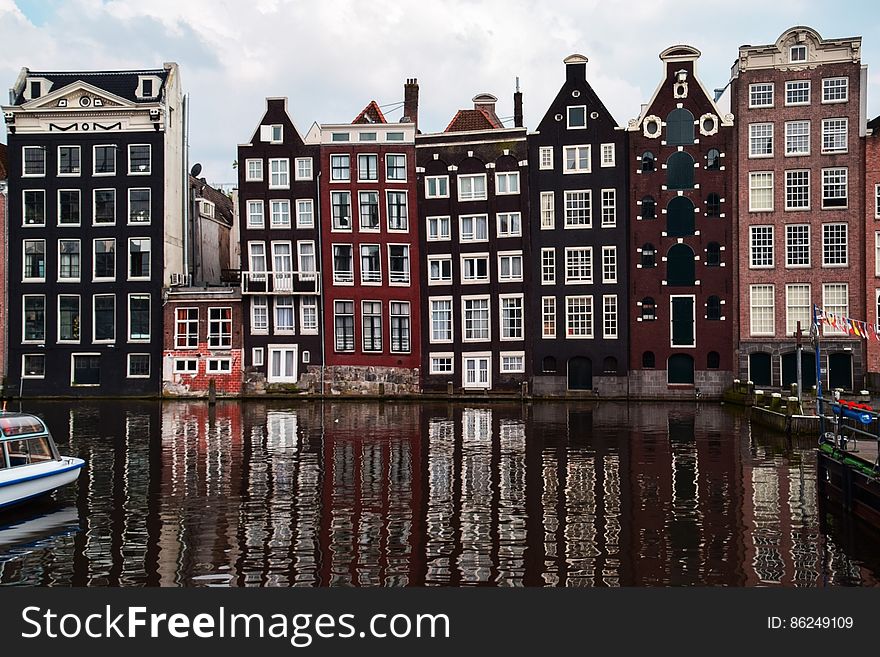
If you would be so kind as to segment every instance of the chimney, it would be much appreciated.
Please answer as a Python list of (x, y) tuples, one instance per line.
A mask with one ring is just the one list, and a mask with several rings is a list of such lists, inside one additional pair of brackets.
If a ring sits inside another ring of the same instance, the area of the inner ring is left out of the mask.
[(418, 132), (418, 112), (419, 90), (418, 83), (416, 78), (407, 78), (404, 89), (404, 101), (403, 116), (411, 122), (415, 124), (416, 130)]
[(502, 124), (495, 111), (495, 105), (498, 98), (488, 93), (482, 93), (473, 97), (474, 109), (485, 111), (494, 123), (500, 127)]
[(566, 79), (568, 83), (577, 83), (586, 81), (586, 66), (588, 58), (580, 54), (572, 54), (563, 60), (566, 66)]
[(516, 90), (514, 94), (514, 127), (523, 127), (523, 99), (519, 84), (519, 76), (516, 79)]

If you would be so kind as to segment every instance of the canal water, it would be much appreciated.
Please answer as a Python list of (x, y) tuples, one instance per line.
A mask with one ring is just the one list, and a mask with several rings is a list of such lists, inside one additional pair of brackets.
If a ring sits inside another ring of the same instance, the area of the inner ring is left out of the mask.
[(736, 586), (801, 586), (876, 585), (880, 571), (880, 537), (818, 499), (814, 440), (790, 440), (751, 425), (741, 412), (713, 404), (627, 404), (601, 401), (597, 403), (493, 404), (308, 402), (298, 403), (148, 403), (114, 402), (33, 403), (28, 409), (46, 418), (62, 452), (88, 460), (80, 479), (48, 502), (0, 516), (0, 585), (83, 586), (640, 586), (689, 585)]

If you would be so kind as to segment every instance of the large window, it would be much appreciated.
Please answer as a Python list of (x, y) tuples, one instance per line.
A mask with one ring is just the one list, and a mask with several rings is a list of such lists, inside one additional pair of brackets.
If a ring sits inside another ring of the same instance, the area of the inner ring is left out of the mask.
[(577, 145), (575, 146), (563, 146), (564, 165), (564, 169), (563, 173), (568, 174), (591, 173), (591, 145)]
[(388, 230), (393, 231), (404, 231), (408, 230), (407, 194), (401, 191), (387, 191), (387, 208)]
[(291, 224), (290, 211), (290, 200), (271, 200), (270, 203), (271, 214), (270, 225), (271, 228), (290, 228)]
[[(184, 307), (176, 309), (175, 318), (175, 349), (194, 349), (198, 347), (199, 337), (199, 311), (197, 307)], [(256, 305), (258, 298), (254, 296), (254, 302)]]
[(461, 215), (459, 219), (460, 224), (459, 231), (459, 238), (461, 242), (487, 241), (489, 233), (488, 224), (488, 215)]
[(773, 123), (755, 123), (749, 125), (749, 157), (768, 157), (773, 155), (774, 148), (773, 135)]
[(95, 239), (93, 243), (93, 280), (98, 281), (110, 281), (115, 280), (115, 262), (116, 240), (113, 238), (104, 238), (100, 239)]
[(390, 322), (391, 344), (390, 349), (392, 353), (407, 353), (411, 350), (410, 341), (410, 302), (392, 301), (389, 303), (390, 309)]
[(822, 84), (822, 103), (833, 103), (844, 102), (848, 100), (848, 78), (843, 77), (839, 78), (833, 78), (823, 79)]
[(80, 175), (81, 167), (81, 150), (79, 146), (58, 146), (58, 176), (76, 176)]
[(41, 342), (45, 341), (46, 300), (44, 295), (23, 295), (23, 342)]
[(151, 238), (130, 238), (128, 242), (129, 247), (128, 262), (128, 278), (132, 280), (148, 280), (150, 276)]
[(541, 248), (541, 285), (554, 285), (556, 282), (556, 252), (555, 248)]
[(45, 225), (46, 215), (46, 192), (43, 190), (23, 190), (24, 226), (41, 226)]
[(274, 317), (275, 323), (274, 327), (276, 335), (281, 333), (290, 334), (295, 331), (295, 316), (294, 297), (289, 295), (279, 295), (274, 297)]
[(313, 180), (313, 161), (311, 157), (295, 158), (295, 180)]
[(847, 224), (841, 223), (823, 224), (823, 241), (822, 245), (823, 261), (823, 267), (830, 266), (846, 266), (848, 263), (848, 241)]
[(425, 197), (429, 199), (434, 198), (449, 198), (449, 176), (443, 175), (445, 176), (428, 176), (425, 180)]
[(774, 265), (774, 230), (773, 226), (765, 225), (750, 227), (750, 268), (772, 268)]
[(79, 342), (81, 325), (80, 316), (80, 297), (77, 295), (59, 295), (58, 300), (58, 342)]
[(450, 255), (442, 255), (440, 256), (428, 256), (428, 284), (432, 285), (447, 284), (452, 282), (452, 260)]
[(359, 205), (360, 227), (362, 231), (376, 231), (380, 230), (379, 197), (378, 192), (372, 191), (363, 191), (358, 193), (359, 199)]
[(386, 168), (386, 179), (389, 181), (404, 181), (407, 179), (406, 168), (406, 154), (389, 154), (385, 156)]
[(317, 334), (318, 330), (318, 297), (300, 297), (301, 331), (302, 334)]
[(822, 153), (826, 154), (837, 153), (846, 153), (848, 150), (848, 118), (832, 118), (822, 120)]
[[(331, 181), (350, 181), (350, 156), (347, 154), (330, 155)], [(364, 156), (365, 161), (372, 158), (372, 173), (368, 168), (363, 172), (368, 175), (364, 180), (376, 179), (376, 156)], [(372, 175), (372, 178), (368, 177)]]
[(409, 245), (388, 245), (389, 263), (389, 282), (392, 284), (410, 284)]
[(749, 175), (749, 211), (753, 212), (762, 211), (772, 211), (774, 206), (773, 201), (773, 172), (751, 172)]
[(46, 176), (46, 149), (42, 146), (26, 146), (22, 148), (23, 170), (23, 176), (28, 177)]
[[(378, 156), (375, 154), (360, 154), (358, 157), (358, 177), (359, 181), (374, 181), (378, 180)], [(348, 156), (331, 156), (331, 162), (334, 166), (331, 170), (333, 176), (343, 176), (341, 177), (333, 177), (332, 180), (348, 180)]]
[(464, 201), (484, 200), (487, 198), (486, 185), (486, 174), (476, 174), (472, 175), (459, 175), (457, 179), (458, 187), (458, 201)]
[(542, 299), (542, 338), (556, 338), (556, 298), (552, 296), (544, 296)]
[(350, 192), (331, 192), (331, 203), (333, 227), (334, 230), (343, 230), (347, 231), (351, 230)]
[(430, 341), (433, 343), (441, 343), (452, 342), (453, 338), (453, 317), (452, 302), (451, 298), (445, 298), (439, 299), (433, 298), (429, 300), (430, 306), (431, 332), (431, 337)]
[(339, 245), (333, 245), (333, 283), (352, 283), (354, 279), (352, 245), (345, 244)]
[(750, 333), (754, 336), (763, 335), (770, 336), (774, 335), (775, 329), (775, 286), (768, 284), (750, 285)]
[(523, 326), (524, 312), (523, 295), (510, 296), (503, 295), (500, 297), (501, 327), (501, 340), (518, 340), (523, 338)]
[(270, 175), (269, 188), (274, 189), (289, 188), (290, 184), (289, 175), (289, 159), (285, 158), (273, 158), (269, 160), (269, 169)]
[(774, 103), (774, 83), (757, 83), (749, 85), (749, 108), (766, 107), (772, 107)]
[(848, 201), (848, 168), (831, 168), (822, 170), (822, 208), (843, 208), (847, 207)]
[(246, 159), (245, 164), (246, 177), (245, 180), (249, 182), (253, 181), (257, 182), (262, 181), (264, 177), (263, 168), (263, 159)]
[(790, 170), (785, 172), (785, 210), (792, 210), (809, 209), (810, 205), (810, 170)]
[(594, 334), (593, 329), (593, 301), (592, 296), (572, 296), (566, 298), (566, 338), (576, 339), (583, 338), (592, 338)]
[[(540, 226), (542, 230), (554, 229), (555, 225), (555, 196), (554, 192), (540, 192), (540, 217), (541, 221)], [(880, 201), (877, 206), (880, 207)]]
[(499, 252), (498, 257), (498, 280), (501, 282), (520, 282), (523, 280), (522, 257), (522, 253), (518, 251), (516, 252)]
[(602, 283), (617, 283), (617, 253), (616, 246), (602, 246)]
[(254, 332), (267, 332), (269, 328), (268, 303), (268, 297), (264, 296), (253, 296), (251, 303), (251, 330)]
[(565, 284), (582, 283), (593, 283), (592, 258), (592, 247), (565, 247)]
[[(844, 283), (827, 283), (823, 285), (823, 294), (822, 305), (825, 311), (831, 313), (845, 317), (849, 315), (848, 292), (848, 284)], [(831, 327), (826, 324), (822, 331), (826, 335), (838, 335), (843, 334), (847, 331), (838, 328)]]
[(354, 351), (354, 301), (335, 301), (334, 310), (335, 349), (337, 352)]
[(464, 341), (488, 341), (490, 338), (490, 304), (488, 296), (478, 298), (463, 298), (462, 302), (463, 312), (463, 329)]
[(616, 339), (618, 336), (618, 307), (616, 295), (603, 295), (603, 338), (608, 339)]
[(520, 192), (519, 179), (519, 172), (500, 172), (496, 174), (496, 195), (504, 195), (517, 194)]
[(129, 169), (128, 173), (131, 175), (148, 175), (151, 171), (151, 146), (148, 144), (133, 144), (129, 146)]
[(80, 190), (59, 190), (58, 195), (58, 226), (70, 225), (75, 226), (80, 224), (81, 196)]
[(496, 233), (498, 237), (518, 237), (522, 235), (521, 218), (521, 212), (504, 212), (496, 214)]
[(812, 319), (811, 296), (811, 289), (810, 284), (806, 283), (786, 284), (786, 335), (792, 335), (796, 334), (798, 322), (800, 322), (801, 329), (805, 334), (811, 325)]
[(481, 254), (462, 254), (461, 259), (461, 277), (463, 283), (479, 283), (488, 282), (489, 278), (489, 257), (487, 253)]
[(146, 224), (151, 222), (151, 191), (148, 187), (138, 189), (129, 189), (129, 223), (134, 224)]
[(360, 252), (361, 274), (361, 283), (382, 283), (380, 248), (380, 245), (360, 245)]
[(23, 241), (23, 267), (22, 280), (25, 282), (44, 282), (46, 275), (45, 271), (46, 263), (46, 242), (42, 239), (29, 239)]
[(382, 306), (381, 302), (375, 301), (364, 301), (362, 304), (362, 327), (363, 351), (368, 352), (382, 352)]
[(792, 156), (809, 155), (810, 151), (810, 121), (793, 121), (785, 123), (785, 156)]
[(93, 342), (114, 342), (116, 337), (115, 324), (115, 295), (111, 294), (93, 296)]
[(786, 96), (785, 105), (807, 105), (810, 101), (810, 80), (798, 80), (796, 81), (787, 81), (785, 87)]
[[(208, 347), (211, 349), (228, 349), (232, 347), (232, 308), (208, 308)], [(286, 297), (291, 300), (291, 306), (293, 301), (291, 297)], [(276, 300), (283, 298), (276, 296)]]
[(264, 228), (264, 202), (261, 200), (250, 200), (246, 202), (247, 210), (247, 228)]
[(601, 225), (603, 228), (616, 226), (616, 189), (603, 189), (601, 192), (601, 201), (602, 205), (601, 212)]
[(59, 254), (58, 269), (58, 276), (59, 282), (76, 282), (80, 280), (81, 256), (79, 239), (66, 239), (64, 240), (59, 240), (58, 247)]
[(786, 226), (786, 267), (810, 267), (810, 226), (807, 224), (790, 224)]
[(565, 203), (565, 228), (590, 228), (592, 224), (591, 199), (591, 190), (564, 191)]
[(450, 240), (451, 236), (450, 231), (451, 218), (448, 216), (430, 216), (426, 218), (427, 228), (427, 241), (443, 241)]
[(131, 294), (129, 297), (129, 341), (146, 341), (150, 340), (151, 334), (151, 299), (149, 294)]

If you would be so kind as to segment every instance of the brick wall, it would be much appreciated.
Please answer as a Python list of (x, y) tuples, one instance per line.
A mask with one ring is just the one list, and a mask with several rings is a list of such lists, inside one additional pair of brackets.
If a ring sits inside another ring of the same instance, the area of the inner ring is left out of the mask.
[[(166, 350), (163, 354), (163, 396), (206, 396), (210, 389), (210, 382), (214, 380), (216, 395), (235, 396), (240, 395), (242, 388), (242, 359), (243, 353), (241, 349), (223, 350), (210, 350), (206, 343), (200, 343), (198, 349), (180, 350)], [(198, 359), (197, 371), (193, 373), (174, 373), (174, 361), (181, 358), (186, 359)], [(212, 358), (232, 360), (231, 371), (227, 373), (207, 372), (208, 362)]]
[[(865, 242), (866, 310), (867, 322), (880, 323), (878, 296), (880, 292), (880, 278), (877, 274), (876, 250), (880, 240), (880, 219), (877, 215), (877, 203), (875, 186), (880, 185), (880, 134), (876, 133), (865, 138), (865, 176), (864, 180), (866, 237)], [(869, 377), (875, 389), (880, 383), (880, 342), (870, 339), (867, 342), (867, 353), (866, 366)], [(879, 124), (875, 130), (880, 130)]]

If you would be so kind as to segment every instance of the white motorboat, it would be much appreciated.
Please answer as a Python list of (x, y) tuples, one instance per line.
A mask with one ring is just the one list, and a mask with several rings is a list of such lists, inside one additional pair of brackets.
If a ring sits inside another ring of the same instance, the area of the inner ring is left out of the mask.
[(0, 510), (50, 493), (76, 480), (85, 463), (82, 459), (60, 455), (53, 439), (45, 424), (40, 418), (30, 414), (0, 412)]

